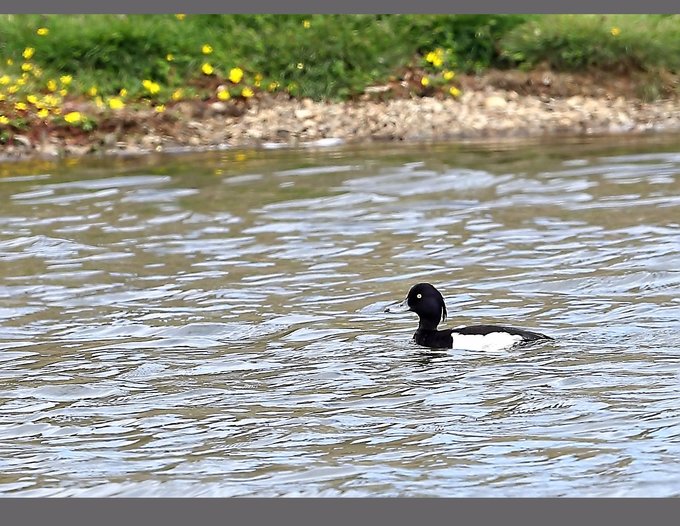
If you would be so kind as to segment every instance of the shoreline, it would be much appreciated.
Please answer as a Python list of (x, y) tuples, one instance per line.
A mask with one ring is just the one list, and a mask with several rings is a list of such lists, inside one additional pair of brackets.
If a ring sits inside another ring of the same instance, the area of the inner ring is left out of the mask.
[[(22, 160), (111, 155), (142, 155), (150, 153), (195, 152), (214, 150), (291, 147), (313, 147), (375, 143), (462, 142), (538, 139), (611, 135), (633, 135), (680, 132), (680, 97), (649, 102), (610, 91), (593, 96), (593, 87), (582, 78), (571, 81), (570, 89), (565, 90), (562, 77), (553, 76), (554, 95), (538, 82), (531, 93), (520, 93), (520, 89), (501, 89), (489, 82), (468, 79), (461, 97), (394, 98), (379, 101), (387, 90), (381, 87), (357, 100), (345, 102), (319, 102), (267, 95), (245, 101), (185, 101), (177, 103), (161, 114), (150, 109), (128, 110), (114, 113), (99, 112), (97, 126), (93, 131), (65, 128), (40, 129), (35, 127), (15, 135), (13, 142), (0, 148), (0, 162)], [(82, 103), (71, 102), (71, 110), (93, 110)], [(518, 72), (508, 72), (503, 79), (516, 76)]]

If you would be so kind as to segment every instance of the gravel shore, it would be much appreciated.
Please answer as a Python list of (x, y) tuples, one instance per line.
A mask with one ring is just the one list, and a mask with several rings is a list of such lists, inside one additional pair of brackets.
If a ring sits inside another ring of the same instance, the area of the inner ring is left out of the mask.
[(374, 141), (421, 141), (532, 138), (560, 135), (582, 135), (680, 131), (680, 99), (676, 98), (648, 103), (621, 96), (599, 96), (576, 95), (559, 97), (542, 94), (529, 95), (487, 86), (477, 90), (465, 90), (459, 98), (403, 98), (384, 101), (368, 100), (338, 103), (319, 102), (268, 96), (243, 102), (181, 102), (160, 115), (148, 110), (122, 113), (113, 118), (102, 114), (100, 124), (93, 132), (76, 134), (39, 131), (16, 136), (12, 144), (3, 146), (4, 158), (75, 156), (93, 153), (132, 153), (184, 149), (247, 148), (280, 145), (359, 143)]

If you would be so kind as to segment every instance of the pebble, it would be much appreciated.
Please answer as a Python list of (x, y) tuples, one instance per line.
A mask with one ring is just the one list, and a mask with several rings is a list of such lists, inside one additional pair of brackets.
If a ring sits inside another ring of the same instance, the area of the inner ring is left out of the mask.
[(508, 103), (504, 97), (497, 95), (493, 95), (486, 98), (485, 103), (485, 107), (491, 110), (498, 109), (502, 109), (506, 107)]
[(221, 115), (227, 113), (229, 108), (227, 104), (223, 102), (215, 102), (210, 105), (211, 112), (212, 110), (213, 114)]

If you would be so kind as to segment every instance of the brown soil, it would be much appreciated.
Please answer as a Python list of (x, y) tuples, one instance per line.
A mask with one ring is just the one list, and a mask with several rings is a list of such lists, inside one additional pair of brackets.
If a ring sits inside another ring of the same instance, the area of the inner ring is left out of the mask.
[(637, 99), (649, 101), (660, 98), (675, 98), (680, 96), (680, 76), (666, 72), (652, 73), (637, 71), (630, 71), (622, 73), (599, 71), (572, 73), (555, 72), (543, 68), (527, 72), (515, 70), (507, 71), (492, 70), (482, 76), (462, 76), (461, 83), (463, 89), (479, 90), (487, 86), (508, 91), (514, 91), (521, 95), (532, 95), (559, 98), (578, 96), (613, 99), (621, 96), (627, 99)]
[[(585, 72), (555, 72), (544, 66), (531, 71), (511, 70), (490, 70), (481, 75), (460, 74), (456, 76), (457, 85), (464, 91), (480, 91), (486, 88), (515, 92), (520, 95), (556, 98), (566, 98), (574, 96), (614, 99), (620, 96), (630, 100), (652, 101), (657, 99), (680, 98), (680, 76), (664, 71), (654, 73), (631, 70), (620, 72), (596, 70)], [(426, 74), (421, 70), (405, 70), (399, 77), (382, 86), (375, 86), (359, 98), (365, 100), (385, 99), (397, 97), (408, 97), (414, 94), (430, 96), (448, 96), (445, 92), (439, 93), (432, 87), (424, 88), (420, 85), (420, 79)]]

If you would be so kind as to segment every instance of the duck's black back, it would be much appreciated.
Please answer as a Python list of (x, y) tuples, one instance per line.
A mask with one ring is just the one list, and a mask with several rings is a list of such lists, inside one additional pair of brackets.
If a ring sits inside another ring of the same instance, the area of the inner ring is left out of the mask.
[(524, 341), (533, 341), (545, 339), (553, 339), (541, 333), (511, 327), (494, 325), (475, 325), (460, 328), (452, 329), (452, 332), (463, 335), (485, 335), (496, 332), (503, 332), (508, 334), (521, 336)]

